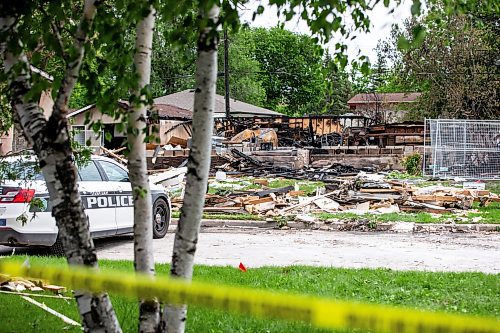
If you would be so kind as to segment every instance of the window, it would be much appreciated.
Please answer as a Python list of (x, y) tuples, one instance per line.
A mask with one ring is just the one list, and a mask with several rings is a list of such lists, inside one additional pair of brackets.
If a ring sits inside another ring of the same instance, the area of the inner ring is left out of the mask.
[(79, 168), (79, 172), (81, 180), (84, 181), (102, 181), (102, 178), (94, 162), (92, 161), (91, 161), (83, 167)]
[(33, 161), (27, 161), (22, 159), (11, 161), (0, 160), (0, 180), (44, 180), (44, 178), (37, 163)]
[(79, 144), (83, 146), (87, 145), (86, 144), (85, 130), (85, 126), (78, 125), (74, 125), (72, 126), (73, 136), (73, 140)]
[(83, 146), (87, 146), (87, 141), (91, 142), (90, 143), (90, 147), (95, 147), (104, 146), (104, 131), (100, 131), (99, 133), (96, 133), (92, 130), (86, 130), (84, 125), (72, 125), (73, 141), (74, 141)]
[(105, 161), (100, 161), (97, 163), (99, 163), (107, 176), (109, 181), (124, 182), (125, 182), (129, 181), (128, 175), (127, 171), (126, 171), (120, 167), (112, 163)]

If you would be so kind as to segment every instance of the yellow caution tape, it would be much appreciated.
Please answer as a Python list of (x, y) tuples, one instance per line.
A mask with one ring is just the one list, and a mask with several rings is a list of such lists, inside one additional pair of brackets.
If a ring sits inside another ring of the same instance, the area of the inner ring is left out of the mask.
[(228, 311), (264, 317), (306, 322), (318, 327), (334, 329), (358, 329), (381, 332), (400, 333), (500, 333), (500, 321), (492, 318), (434, 312), (363, 303), (333, 300), (325, 298), (271, 292), (246, 288), (226, 286), (197, 282), (188, 283), (181, 280), (121, 272), (105, 272), (79, 267), (59, 267), (36, 265), (28, 267), (0, 259), (0, 272), (15, 276), (20, 276), (43, 279), (78, 290), (84, 290), (96, 293), (104, 291), (134, 298), (156, 298), (166, 303), (177, 304), (193, 304)]

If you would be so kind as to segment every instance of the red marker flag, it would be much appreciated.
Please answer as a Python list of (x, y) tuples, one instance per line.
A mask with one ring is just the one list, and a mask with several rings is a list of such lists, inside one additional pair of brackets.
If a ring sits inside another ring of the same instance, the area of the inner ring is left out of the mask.
[(247, 272), (247, 270), (245, 266), (244, 267), (243, 263), (240, 262), (239, 267), (239, 269), (243, 272)]

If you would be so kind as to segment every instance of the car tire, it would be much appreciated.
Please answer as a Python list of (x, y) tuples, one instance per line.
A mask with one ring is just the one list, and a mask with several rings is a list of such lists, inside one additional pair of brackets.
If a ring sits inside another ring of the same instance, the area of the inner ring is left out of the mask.
[(162, 198), (158, 198), (155, 202), (153, 206), (153, 239), (159, 239), (165, 237), (168, 230), (170, 219), (170, 209), (167, 201)]
[(56, 256), (60, 257), (65, 256), (65, 253), (64, 248), (62, 242), (59, 237), (57, 237), (56, 242), (51, 246), (50, 247), (50, 254)]

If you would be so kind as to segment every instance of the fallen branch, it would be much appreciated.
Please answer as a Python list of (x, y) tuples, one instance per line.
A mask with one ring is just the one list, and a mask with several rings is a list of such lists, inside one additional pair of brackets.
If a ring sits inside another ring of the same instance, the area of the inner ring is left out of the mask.
[(19, 292), (15, 292), (0, 290), (0, 293), (16, 295), (25, 296), (35, 297), (52, 298), (68, 300), (72, 300), (74, 299), (70, 297), (60, 296), (50, 295), (40, 294), (36, 294)]
[(29, 297), (25, 296), (20, 297), (31, 303), (37, 306), (51, 314), (52, 314), (57, 317), (64, 321), (66, 323), (75, 326), (81, 327), (81, 325), (77, 322), (70, 318), (56, 311), (49, 307), (44, 304), (40, 303)]

